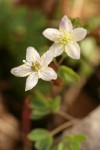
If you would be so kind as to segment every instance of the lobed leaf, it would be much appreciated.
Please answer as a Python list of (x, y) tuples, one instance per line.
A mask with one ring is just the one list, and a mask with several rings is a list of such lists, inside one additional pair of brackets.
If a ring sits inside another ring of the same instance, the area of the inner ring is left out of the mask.
[(57, 113), (55, 112), (59, 111), (60, 105), (60, 97), (58, 96), (54, 98), (56, 99), (53, 100), (49, 98), (47, 98), (44, 96), (39, 92), (37, 92), (34, 97), (31, 98), (31, 101), (30, 106), (32, 110), (31, 117), (33, 119), (40, 119), (45, 116), (52, 113)]
[(35, 148), (38, 150), (49, 150), (51, 146), (53, 143), (53, 138), (49, 132), (47, 130), (43, 129), (36, 129), (32, 131), (31, 131), (28, 136), (28, 139), (35, 142)]
[(58, 75), (64, 82), (71, 83), (77, 82), (79, 79), (79, 77), (77, 73), (70, 68), (66, 66), (61, 66), (58, 71)]

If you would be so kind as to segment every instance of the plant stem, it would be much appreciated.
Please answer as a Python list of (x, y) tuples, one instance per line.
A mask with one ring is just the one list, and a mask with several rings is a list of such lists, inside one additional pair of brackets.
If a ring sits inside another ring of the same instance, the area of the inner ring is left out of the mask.
[(51, 135), (53, 136), (67, 128), (73, 125), (74, 125), (74, 124), (76, 120), (75, 119), (70, 121), (69, 121), (63, 124), (51, 131)]
[(66, 56), (63, 54), (61, 58), (58, 63), (60, 66), (64, 60)]
[(58, 113), (59, 115), (68, 120), (74, 120), (75, 118), (67, 113), (62, 111), (61, 109)]
[(55, 57), (53, 60), (53, 61), (56, 67), (57, 67), (58, 69), (59, 65), (57, 61)]

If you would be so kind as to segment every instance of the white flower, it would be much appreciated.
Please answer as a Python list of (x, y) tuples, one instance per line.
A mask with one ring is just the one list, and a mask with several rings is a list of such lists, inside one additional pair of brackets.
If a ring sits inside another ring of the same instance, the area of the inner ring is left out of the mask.
[(47, 38), (52, 41), (54, 41), (54, 44), (50, 47), (50, 51), (53, 53), (54, 57), (61, 55), (63, 52), (65, 49), (66, 54), (72, 58), (77, 59), (81, 58), (80, 57), (80, 48), (78, 44), (76, 42), (80, 41), (86, 36), (87, 32), (87, 30), (83, 28), (75, 28), (74, 30), (71, 22), (68, 18), (67, 16), (64, 16), (61, 21), (59, 27), (59, 31), (58, 29), (50, 28), (46, 28), (48, 29), (44, 30), (43, 35)]
[(26, 81), (26, 84), (25, 91), (30, 90), (37, 84), (39, 78), (40, 78), (46, 81), (51, 81), (49, 80), (56, 79), (57, 77), (57, 75), (55, 71), (50, 67), (48, 67), (48, 66), (52, 60), (53, 59), (52, 54), (50, 51), (45, 52), (40, 58), (40, 56), (38, 52), (32, 47), (28, 47), (26, 51), (26, 60), (23, 60), (24, 64), (18, 67), (11, 69), (11, 73), (16, 76), (21, 77), (29, 76), (28, 77)]

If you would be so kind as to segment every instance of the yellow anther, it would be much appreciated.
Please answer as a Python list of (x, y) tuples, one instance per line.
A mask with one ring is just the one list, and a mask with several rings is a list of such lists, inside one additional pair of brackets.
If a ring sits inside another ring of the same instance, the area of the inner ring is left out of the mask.
[(74, 37), (72, 33), (73, 32), (69, 32), (63, 31), (60, 29), (60, 33), (61, 32), (64, 34), (62, 35), (58, 35), (56, 36), (56, 40), (54, 42), (55, 44), (59, 43), (60, 45), (64, 45), (70, 43), (68, 42), (73, 42)]
[(32, 57), (34, 57), (34, 54), (32, 52)]
[(58, 31), (63, 32), (63, 30), (61, 29)]
[(63, 46), (63, 44), (60, 44), (60, 46)]
[(56, 38), (60, 38), (59, 34), (58, 36), (57, 34)]

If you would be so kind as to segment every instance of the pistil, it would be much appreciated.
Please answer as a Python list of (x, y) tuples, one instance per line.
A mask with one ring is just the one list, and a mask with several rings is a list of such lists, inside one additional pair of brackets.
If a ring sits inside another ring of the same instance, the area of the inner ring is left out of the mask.
[(32, 62), (31, 70), (32, 69), (34, 71), (39, 71), (41, 68), (41, 64), (40, 66), (39, 62), (35, 61), (37, 62)]

